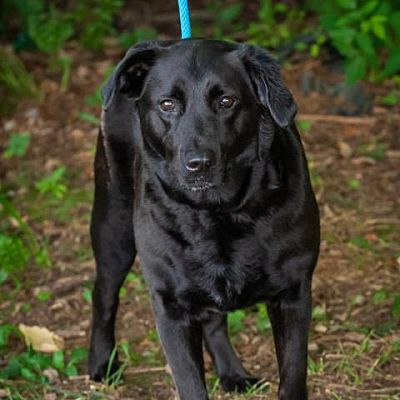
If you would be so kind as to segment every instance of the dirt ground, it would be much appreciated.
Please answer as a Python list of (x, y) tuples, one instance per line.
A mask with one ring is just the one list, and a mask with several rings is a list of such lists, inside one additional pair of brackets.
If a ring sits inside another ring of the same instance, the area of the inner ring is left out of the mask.
[[(322, 236), (321, 255), (314, 277), (314, 306), (317, 310), (311, 329), (309, 385), (311, 400), (400, 399), (400, 321), (393, 316), (393, 296), (400, 293), (400, 214), (399, 210), (400, 176), (400, 106), (382, 106), (377, 99), (391, 88), (390, 83), (383, 85), (361, 85), (362, 91), (376, 98), (367, 112), (356, 116), (332, 115), (333, 108), (347, 109), (348, 104), (339, 96), (317, 87), (304, 88), (304, 73), (328, 87), (344, 80), (344, 76), (330, 65), (304, 58), (285, 66), (285, 78), (299, 105), (299, 123), (322, 216)], [(73, 56), (74, 66), (68, 91), (60, 92), (57, 78), (36, 55), (26, 55), (26, 61), (36, 76), (44, 95), (42, 102), (24, 101), (13, 114), (3, 118), (0, 124), (0, 145), (4, 145), (10, 131), (31, 132), (32, 142), (27, 156), (20, 161), (1, 161), (1, 182), (14, 189), (19, 206), (24, 210), (30, 210), (29, 197), (17, 184), (22, 173), (28, 183), (61, 165), (67, 166), (69, 195), (65, 200), (63, 218), (47, 204), (36, 204), (36, 211), (42, 216), (31, 221), (35, 232), (48, 237), (54, 267), (45, 269), (33, 265), (22, 274), (23, 286), (13, 298), (6, 298), (0, 305), (0, 322), (44, 326), (64, 337), (67, 348), (87, 346), (90, 323), (90, 303), (83, 293), (90, 288), (94, 275), (94, 264), (91, 254), (88, 230), (93, 184), (92, 166), (97, 126), (82, 119), (82, 111), (98, 116), (100, 107), (87, 104), (84, 97), (94, 94), (107, 68), (121, 56), (118, 50), (109, 50), (98, 56), (76, 50), (72, 47), (68, 52)], [(129, 342), (131, 353), (124, 384), (115, 388), (88, 382), (84, 364), (80, 370), (81, 375), (36, 388), (34, 395), (23, 381), (4, 383), (16, 388), (28, 398), (165, 400), (174, 398), (172, 380), (166, 371), (164, 358), (156, 337), (147, 290), (139, 279), (125, 284), (126, 292), (121, 299), (117, 325), (118, 340)], [(256, 330), (256, 310), (247, 310), (243, 328), (233, 335), (233, 343), (249, 371), (269, 382), (265, 391), (242, 396), (224, 394), (215, 388), (214, 399), (275, 399), (277, 387), (277, 371), (271, 330), (261, 333)], [(47, 289), (54, 294), (48, 302), (40, 302), (34, 294)], [(210, 389), (215, 381), (210, 359), (206, 356)], [(12, 351), (21, 351), (24, 345), (16, 339)], [(383, 291), (388, 294), (381, 301), (374, 295)], [(10, 284), (3, 287), (4, 293), (13, 289)], [(7, 362), (7, 354), (0, 362), (0, 367)], [(139, 266), (135, 264), (135, 272), (139, 274)]]

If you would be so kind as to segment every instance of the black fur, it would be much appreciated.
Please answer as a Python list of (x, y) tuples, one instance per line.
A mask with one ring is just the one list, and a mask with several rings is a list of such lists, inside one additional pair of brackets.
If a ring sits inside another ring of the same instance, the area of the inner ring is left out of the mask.
[[(224, 390), (241, 390), (258, 381), (245, 371), (229, 343), (226, 318), (226, 312), (266, 301), (273, 328), (280, 374), (279, 400), (306, 400), (307, 340), (311, 311), (311, 281), (319, 250), (319, 215), (309, 177), (305, 155), (293, 119), (297, 109), (294, 100), (283, 82), (277, 64), (267, 53), (257, 47), (207, 40), (186, 40), (173, 42), (146, 42), (130, 48), (103, 89), (104, 108), (95, 162), (96, 187), (91, 232), (97, 267), (97, 275), (93, 296), (93, 322), (89, 368), (91, 379), (98, 380), (104, 378), (111, 352), (115, 344), (114, 329), (119, 289), (137, 254), (140, 258), (143, 272), (152, 295), (152, 303), (161, 340), (181, 400), (203, 400), (208, 398), (204, 377), (202, 346), (204, 342), (213, 359)], [(207, 161), (207, 169), (195, 171), (187, 168), (187, 157)], [(163, 111), (160, 106), (163, 99), (175, 102), (174, 111)], [(236, 100), (231, 108), (224, 108), (220, 102), (225, 95)]]

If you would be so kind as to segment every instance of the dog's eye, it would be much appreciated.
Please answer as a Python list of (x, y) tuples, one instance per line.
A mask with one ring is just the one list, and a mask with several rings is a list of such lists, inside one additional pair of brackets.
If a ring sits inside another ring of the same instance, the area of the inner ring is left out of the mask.
[(173, 100), (169, 99), (167, 99), (162, 101), (161, 100), (160, 106), (161, 110), (165, 111), (166, 112), (172, 112), (176, 110), (176, 106)]
[(236, 101), (234, 97), (230, 96), (223, 96), (220, 101), (220, 106), (224, 108), (230, 108), (234, 105)]

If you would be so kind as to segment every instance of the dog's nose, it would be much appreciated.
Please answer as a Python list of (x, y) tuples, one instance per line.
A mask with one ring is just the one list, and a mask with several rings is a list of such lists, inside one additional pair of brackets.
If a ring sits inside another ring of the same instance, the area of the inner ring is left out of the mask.
[(213, 166), (214, 164), (214, 158), (212, 154), (210, 153), (204, 153), (206, 154), (198, 155), (192, 155), (186, 158), (185, 163), (185, 167), (188, 171), (193, 172), (206, 172), (210, 170)]

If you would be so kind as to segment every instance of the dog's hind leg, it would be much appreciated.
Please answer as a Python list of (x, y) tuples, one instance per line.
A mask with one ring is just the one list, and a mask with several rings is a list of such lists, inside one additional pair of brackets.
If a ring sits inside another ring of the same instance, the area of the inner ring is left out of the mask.
[(229, 340), (227, 325), (227, 314), (215, 314), (208, 319), (202, 322), (205, 343), (206, 347), (212, 358), (222, 387), (226, 391), (244, 391), (261, 381), (257, 378), (253, 377), (244, 369)]
[(113, 146), (113, 150), (100, 130), (97, 146), (95, 165), (95, 194), (91, 225), (91, 232), (92, 244), (96, 260), (97, 274), (93, 292), (93, 315), (89, 362), (89, 372), (91, 379), (99, 381), (106, 377), (107, 373), (111, 374), (118, 369), (118, 361), (116, 357), (109, 363), (115, 344), (114, 328), (119, 299), (119, 291), (133, 263), (136, 254), (134, 238), (132, 215), (133, 199), (133, 180), (131, 176), (132, 170), (129, 166), (131, 158), (126, 146)]

